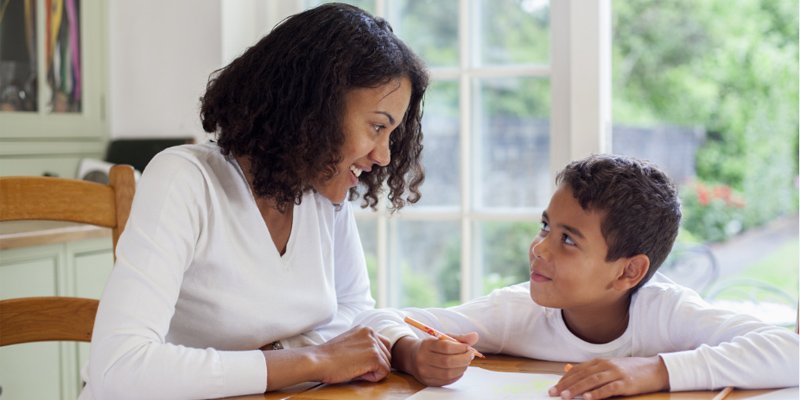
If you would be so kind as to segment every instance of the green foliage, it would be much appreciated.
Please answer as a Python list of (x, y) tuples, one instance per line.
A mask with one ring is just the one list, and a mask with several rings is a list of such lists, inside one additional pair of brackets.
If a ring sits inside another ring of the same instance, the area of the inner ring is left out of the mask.
[(429, 307), (442, 304), (441, 299), (437, 297), (437, 289), (435, 284), (428, 275), (416, 273), (409, 265), (405, 264), (401, 268), (402, 274), (401, 278), (404, 290), (403, 293), (404, 299), (400, 302), (406, 307)]
[(681, 192), (681, 197), (683, 217), (682, 222), (683, 228), (694, 236), (711, 242), (722, 241), (740, 232), (743, 226), (743, 209), (745, 205), (738, 194), (734, 193), (732, 189), (725, 185), (709, 185), (699, 181), (686, 185)]
[(797, 261), (800, 257), (800, 244), (796, 241), (788, 241), (777, 250), (758, 262), (750, 266), (742, 272), (739, 278), (750, 279), (757, 281), (768, 283), (797, 298), (798, 296), (798, 274)]
[(527, 281), (530, 275), (528, 253), (528, 249), (540, 226), (538, 222), (515, 222), (511, 223), (497, 222), (487, 222), (482, 224), (484, 243), (484, 257), (482, 261), (484, 268), (483, 291), (487, 293), (496, 288)]
[[(696, 156), (697, 176), (704, 181), (725, 184), (742, 193), (748, 206), (740, 212), (744, 228), (761, 224), (779, 215), (797, 212), (798, 136), (798, 1), (744, 0), (735, 1), (717, 0), (696, 1), (692, 0), (628, 0), (614, 3), (614, 69), (613, 74), (614, 120), (619, 123), (644, 125), (667, 124), (704, 127), (708, 134), (707, 140)], [(689, 223), (722, 217), (728, 212), (724, 207), (710, 206), (702, 218), (692, 209)], [(710, 241), (720, 239), (719, 222), (706, 221), (718, 227), (708, 227)]]

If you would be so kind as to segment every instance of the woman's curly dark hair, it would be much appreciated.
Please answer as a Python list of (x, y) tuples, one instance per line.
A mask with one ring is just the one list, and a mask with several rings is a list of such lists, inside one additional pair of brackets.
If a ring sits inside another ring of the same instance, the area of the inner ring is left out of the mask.
[[(254, 177), (253, 188), (257, 196), (272, 198), (282, 211), (291, 203), (299, 204), (304, 192), (311, 189), (312, 182), (333, 177), (345, 137), (342, 127), (346, 92), (356, 88), (374, 88), (401, 77), (409, 78), (412, 88), (410, 102), (404, 119), (390, 137), (391, 163), (385, 167), (377, 166), (360, 176), (359, 181), (365, 187), (363, 207), (376, 207), (383, 182), (388, 180), (389, 198), (393, 211), (420, 199), (419, 187), (424, 179), (420, 156), (422, 148), (422, 99), (428, 84), (428, 74), (422, 62), (394, 33), (387, 22), (349, 4), (329, 3), (289, 17), (256, 44), (227, 66), (213, 73), (201, 102), (201, 120), (205, 131), (217, 134), (217, 140), (223, 154), (248, 157)], [(355, 187), (350, 190), (350, 200), (359, 197)], [(409, 193), (404, 198), (407, 185)]]

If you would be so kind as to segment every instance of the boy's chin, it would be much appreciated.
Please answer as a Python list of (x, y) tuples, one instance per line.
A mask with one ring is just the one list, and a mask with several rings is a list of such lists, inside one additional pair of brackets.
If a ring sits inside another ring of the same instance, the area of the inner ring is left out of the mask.
[(535, 295), (532, 287), (531, 286), (530, 293), (530, 297), (533, 302), (538, 305), (544, 307), (548, 307), (553, 308), (554, 306), (542, 301), (538, 300), (537, 301), (537, 296)]

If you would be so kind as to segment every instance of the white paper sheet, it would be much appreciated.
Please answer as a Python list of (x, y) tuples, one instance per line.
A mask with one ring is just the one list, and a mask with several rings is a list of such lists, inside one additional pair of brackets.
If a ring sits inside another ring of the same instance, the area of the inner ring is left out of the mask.
[(488, 399), (505, 400), (512, 400), (523, 399), (527, 400), (544, 399), (554, 400), (548, 394), (548, 389), (556, 384), (561, 376), (554, 374), (546, 374), (503, 372), (492, 371), (477, 367), (469, 367), (462, 378), (453, 384), (442, 387), (428, 387), (408, 398), (415, 400), (445, 400), (449, 399), (470, 400), (484, 400)]
[(785, 400), (789, 399), (791, 400), (800, 399), (800, 390), (796, 387), (792, 387), (779, 390), (769, 393), (757, 396), (751, 397), (750, 400)]

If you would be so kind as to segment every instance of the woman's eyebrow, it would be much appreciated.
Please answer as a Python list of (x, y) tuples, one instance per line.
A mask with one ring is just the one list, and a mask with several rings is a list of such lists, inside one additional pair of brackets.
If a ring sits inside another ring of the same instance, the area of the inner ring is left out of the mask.
[(387, 117), (391, 125), (394, 125), (395, 123), (395, 119), (392, 115), (387, 112), (383, 111), (376, 111), (373, 113), (383, 115)]

